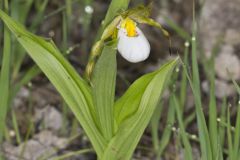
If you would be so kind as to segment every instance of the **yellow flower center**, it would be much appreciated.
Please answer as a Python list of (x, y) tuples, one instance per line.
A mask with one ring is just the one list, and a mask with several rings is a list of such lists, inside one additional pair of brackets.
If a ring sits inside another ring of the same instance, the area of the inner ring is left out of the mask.
[(132, 37), (136, 37), (137, 35), (136, 27), (136, 23), (132, 20), (129, 18), (127, 18), (123, 20), (121, 24), (121, 28), (124, 28), (126, 30), (127, 34), (127, 36)]

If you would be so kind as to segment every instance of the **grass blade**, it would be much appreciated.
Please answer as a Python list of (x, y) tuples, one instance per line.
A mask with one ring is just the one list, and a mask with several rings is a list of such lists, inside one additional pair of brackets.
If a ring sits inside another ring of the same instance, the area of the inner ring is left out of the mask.
[(233, 151), (232, 136), (231, 129), (232, 129), (231, 125), (230, 114), (230, 107), (228, 107), (227, 114), (227, 135), (228, 149), (228, 156), (229, 160), (234, 160), (233, 157)]
[(194, 87), (193, 81), (191, 79), (189, 75), (185, 65), (183, 64), (184, 71), (187, 77), (191, 88), (194, 96), (197, 119), (197, 122), (199, 129), (198, 129), (200, 141), (200, 145), (202, 153), (203, 159), (210, 160), (212, 155), (211, 147), (210, 142), (209, 134), (207, 128), (206, 122), (202, 108), (200, 96), (197, 91)]
[[(168, 144), (171, 137), (172, 131), (172, 127), (174, 123), (175, 119), (175, 111), (174, 107), (169, 107), (168, 110), (166, 125), (161, 137), (159, 148), (157, 152), (157, 160), (159, 160), (164, 150)], [(171, 106), (171, 103), (168, 105)]]
[(185, 146), (184, 152), (185, 150), (184, 154), (185, 160), (191, 160), (193, 159), (191, 146), (187, 135), (185, 131), (185, 129), (182, 116), (182, 112), (181, 112), (179, 103), (176, 97), (174, 96), (176, 95), (173, 95), (173, 99), (176, 112), (179, 125), (180, 128), (180, 132), (181, 138), (183, 142), (184, 148)]
[(199, 129), (200, 146), (201, 148), (202, 154), (202, 158), (207, 160), (211, 160), (212, 158), (212, 152), (211, 148), (210, 139), (207, 127), (206, 122), (202, 108), (201, 97), (200, 84), (199, 71), (197, 59), (197, 37), (196, 39), (197, 24), (195, 20), (195, 3), (193, 3), (193, 18), (192, 41), (192, 71), (193, 79), (191, 80), (187, 72), (186, 67), (185, 69), (185, 73), (188, 77), (189, 82), (193, 92), (195, 103), (196, 112), (197, 118), (197, 122)]
[[(2, 66), (0, 76), (0, 90), (1, 94), (0, 99), (0, 144), (2, 141), (4, 132), (6, 116), (8, 108), (8, 103), (10, 91), (9, 92), (10, 82), (10, 76), (11, 50), (11, 36), (9, 31), (6, 25), (4, 25), (4, 44), (3, 49)], [(8, 10), (8, 1), (6, 0), (4, 2), (4, 7), (7, 12)]]
[(213, 159), (216, 159), (217, 157), (218, 151), (218, 147), (220, 143), (218, 141), (218, 136), (217, 136), (219, 132), (218, 133), (217, 120), (217, 109), (215, 93), (215, 79), (214, 62), (214, 57), (211, 57), (210, 62), (211, 72), (212, 70), (210, 77), (210, 94), (209, 111), (209, 132), (211, 144), (212, 152), (213, 156), (212, 154)]
[(234, 137), (233, 152), (233, 159), (238, 159), (240, 142), (240, 104), (238, 104), (238, 108), (236, 121), (235, 128)]
[(227, 107), (226, 100), (226, 96), (223, 100), (221, 107), (221, 112), (220, 119), (218, 119), (219, 124), (219, 128), (218, 131), (219, 129), (219, 134), (220, 142), (222, 149), (224, 148), (225, 140), (225, 127), (220, 124), (220, 122), (226, 122), (226, 111)]
[[(185, 74), (183, 73), (182, 75), (180, 89), (180, 103), (182, 112), (183, 112), (186, 100), (187, 90), (187, 78)], [(185, 42), (184, 57), (184, 63), (187, 67), (188, 63), (189, 49), (189, 42)]]
[(163, 107), (163, 105), (161, 102), (156, 108), (156, 109), (152, 117), (151, 122), (151, 131), (153, 146), (156, 153), (159, 149), (159, 143), (160, 145), (159, 140), (158, 128), (159, 126), (160, 120)]
[(14, 110), (12, 110), (11, 114), (12, 112), (12, 119), (13, 127), (15, 131), (16, 135), (17, 144), (20, 145), (22, 141), (21, 138), (19, 130), (18, 122), (17, 121), (16, 114)]
[(171, 28), (182, 38), (187, 41), (190, 41), (191, 37), (188, 32), (187, 32), (172, 20), (169, 18), (165, 16), (166, 17), (163, 17), (166, 22), (170, 27)]

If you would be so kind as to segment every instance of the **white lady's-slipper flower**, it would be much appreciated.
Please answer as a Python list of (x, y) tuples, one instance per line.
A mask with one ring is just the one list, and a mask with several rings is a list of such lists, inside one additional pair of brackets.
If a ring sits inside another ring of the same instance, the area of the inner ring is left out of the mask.
[(150, 45), (148, 41), (141, 30), (137, 27), (135, 22), (129, 18), (123, 19), (119, 27), (118, 34), (118, 39), (119, 39), (117, 48), (118, 48), (119, 53), (127, 60), (130, 62), (135, 63), (143, 61), (148, 58), (148, 57), (150, 53)]

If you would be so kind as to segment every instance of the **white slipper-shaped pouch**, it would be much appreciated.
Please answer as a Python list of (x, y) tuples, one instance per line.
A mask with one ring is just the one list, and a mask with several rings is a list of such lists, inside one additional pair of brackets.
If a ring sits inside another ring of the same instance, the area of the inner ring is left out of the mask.
[(134, 63), (140, 62), (145, 60), (149, 57), (150, 51), (150, 45), (148, 41), (141, 30), (137, 27), (135, 22), (134, 22), (130, 19), (125, 19), (127, 20), (123, 20), (118, 31), (118, 45), (117, 47), (119, 52), (122, 56), (124, 58), (128, 61)]

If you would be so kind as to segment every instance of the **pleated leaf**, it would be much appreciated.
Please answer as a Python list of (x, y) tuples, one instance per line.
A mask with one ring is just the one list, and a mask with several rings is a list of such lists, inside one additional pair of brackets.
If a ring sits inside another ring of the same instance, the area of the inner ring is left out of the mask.
[(114, 120), (113, 113), (113, 109), (115, 93), (116, 69), (117, 71), (116, 54), (116, 43), (113, 43), (113, 44), (105, 46), (99, 59), (95, 67), (92, 80), (92, 84), (94, 99), (95, 108), (97, 116), (97, 118), (100, 124), (100, 128), (102, 132), (102, 133), (106, 140), (110, 140), (112, 138), (113, 132), (113, 124)]
[(123, 97), (119, 99), (116, 103), (116, 108), (115, 115), (118, 120), (118, 124), (119, 126), (117, 131), (114, 137), (113, 137), (105, 150), (104, 155), (102, 159), (107, 160), (120, 159), (129, 160), (131, 157), (144, 131), (147, 126), (156, 107), (160, 99), (162, 93), (167, 83), (166, 83), (170, 76), (174, 67), (177, 63), (177, 59), (171, 61), (162, 67), (157, 71), (146, 75), (135, 81), (123, 96)]
[(95, 111), (93, 105), (93, 101), (90, 88), (87, 84), (78, 74), (66, 59), (62, 55), (51, 41), (47, 41), (40, 37), (34, 35), (24, 29), (20, 24), (16, 22), (2, 11), (0, 9), (0, 17), (17, 38), (17, 39), (40, 68), (56, 88), (61, 95), (72, 110), (76, 117), (79, 121), (87, 134), (93, 145), (99, 157), (103, 155), (102, 154), (106, 144), (105, 140), (100, 133), (98, 129), (96, 124), (96, 120)]

